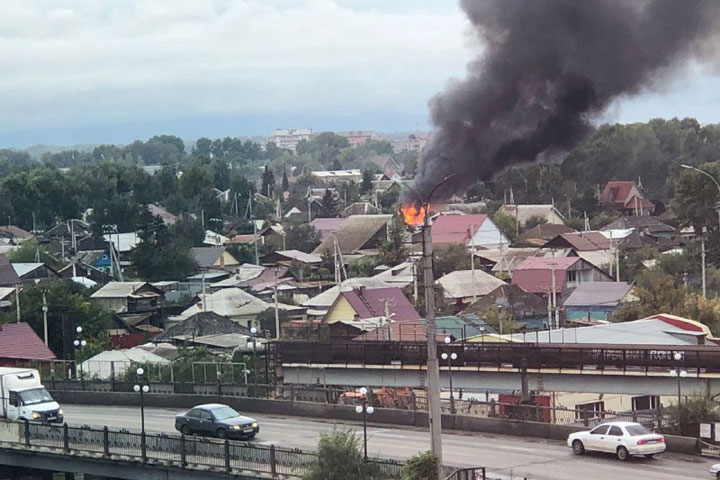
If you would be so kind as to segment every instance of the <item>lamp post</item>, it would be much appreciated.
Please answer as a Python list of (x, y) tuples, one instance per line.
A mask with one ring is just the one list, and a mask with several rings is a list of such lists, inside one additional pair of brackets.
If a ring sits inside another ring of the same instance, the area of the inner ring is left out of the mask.
[(144, 408), (144, 394), (149, 393), (149, 383), (146, 377), (144, 377), (144, 371), (141, 367), (136, 370), (138, 384), (134, 385), (133, 389), (135, 392), (140, 394), (141, 427), (141, 448), (143, 460), (144, 462), (146, 459), (146, 435), (145, 431)]
[[(681, 167), (687, 169), (695, 171), (705, 176), (711, 180), (714, 184), (718, 190), (718, 194), (720, 195), (720, 182), (712, 175), (706, 171), (696, 167), (682, 163)], [(718, 214), (719, 228), (720, 230), (720, 196), (718, 202), (716, 205), (716, 209)]]
[(683, 358), (683, 354), (679, 352), (676, 352), (673, 357), (675, 362), (675, 368), (669, 372), (669, 376), (677, 378), (677, 397), (678, 419), (679, 428), (683, 428), (681, 426), (681, 379), (687, 377), (687, 371), (680, 369), (679, 363)]
[(256, 339), (257, 329), (253, 326), (250, 330), (252, 339), (253, 361), (253, 371), (254, 391), (254, 395), (258, 397), (257, 388), (257, 348)]
[(481, 344), (484, 348), (484, 343), (485, 327), (480, 327), (481, 337)]
[[(453, 415), (456, 413), (454, 398), (453, 390), (452, 377), (452, 361), (458, 358), (457, 354), (453, 352), (449, 353), (445, 352), (441, 356), (442, 360), (447, 360), (448, 364), (449, 389), (450, 391), (450, 410)], [(451, 342), (451, 337), (445, 337), (443, 342), (448, 346)]]
[[(81, 335), (83, 330), (81, 326), (76, 327), (77, 338), (74, 340), (73, 344), (76, 350), (75, 355), (75, 361), (77, 366), (77, 359), (80, 349), (86, 346), (87, 342), (83, 339), (81, 339)], [(81, 386), (82, 390), (84, 390), (84, 383), (83, 366), (82, 362), (79, 363)]]
[(424, 214), (422, 232), (423, 267), (425, 292), (426, 314), (427, 360), (427, 384), (429, 408), (428, 413), (431, 438), (431, 448), (438, 460), (438, 476), (442, 476), (442, 437), (439, 364), (437, 352), (435, 311), (433, 261), (431, 230), (429, 219), (429, 208), (432, 197), (439, 187), (456, 174), (450, 174), (444, 178), (432, 188), (425, 198), (416, 190), (408, 184), (408, 188), (414, 192), (421, 203)]
[(362, 387), (360, 390), (362, 397), (362, 404), (355, 407), (355, 409), (358, 414), (362, 414), (363, 424), (363, 434), (364, 456), (364, 460), (368, 460), (367, 441), (367, 415), (370, 415), (374, 413), (374, 407), (367, 405), (367, 395), (368, 391), (366, 387)]

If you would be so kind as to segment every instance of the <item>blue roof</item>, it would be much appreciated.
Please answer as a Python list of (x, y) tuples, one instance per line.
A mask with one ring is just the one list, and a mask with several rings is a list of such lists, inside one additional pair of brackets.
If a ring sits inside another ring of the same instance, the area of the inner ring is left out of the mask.
[[(466, 314), (462, 315), (456, 315), (436, 317), (436, 331), (441, 334), (446, 334), (451, 335), (458, 339), (468, 338), (480, 335), (484, 332), (480, 329), (483, 328), (486, 334), (496, 333), (493, 327), (490, 326), (476, 314)], [(422, 318), (419, 323), (425, 324), (426, 319)]]

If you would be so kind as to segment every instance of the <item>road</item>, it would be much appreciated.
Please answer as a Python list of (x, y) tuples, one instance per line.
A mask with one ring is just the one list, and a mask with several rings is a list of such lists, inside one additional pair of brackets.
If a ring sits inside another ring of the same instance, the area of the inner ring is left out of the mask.
[[(640, 457), (623, 463), (608, 455), (590, 454), (577, 457), (561, 442), (510, 436), (452, 431), (443, 434), (444, 460), (446, 464), (460, 466), (487, 466), (495, 478), (539, 480), (662, 480), (709, 479), (708, 469), (713, 462), (699, 457), (666, 453), (651, 461)], [(311, 450), (315, 449), (320, 433), (329, 432), (338, 427), (350, 427), (362, 434), (362, 424), (283, 416), (250, 414), (261, 422), (261, 432), (253, 442)], [(429, 448), (429, 436), (425, 429), (391, 426), (369, 426), (368, 431), (369, 455), (403, 460)], [(79, 405), (64, 405), (66, 420), (72, 426), (86, 425), (97, 427), (140, 429), (140, 413), (138, 408)], [(147, 432), (174, 432), (174, 417), (180, 410), (157, 408), (147, 408), (145, 412)]]

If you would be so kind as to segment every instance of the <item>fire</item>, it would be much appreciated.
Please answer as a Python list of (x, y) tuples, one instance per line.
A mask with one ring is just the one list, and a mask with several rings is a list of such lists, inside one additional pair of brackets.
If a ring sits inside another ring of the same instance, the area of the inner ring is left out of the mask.
[(426, 213), (425, 207), (415, 204), (410, 204), (402, 207), (401, 211), (404, 217), (405, 223), (411, 226), (417, 226), (422, 224), (424, 220)]

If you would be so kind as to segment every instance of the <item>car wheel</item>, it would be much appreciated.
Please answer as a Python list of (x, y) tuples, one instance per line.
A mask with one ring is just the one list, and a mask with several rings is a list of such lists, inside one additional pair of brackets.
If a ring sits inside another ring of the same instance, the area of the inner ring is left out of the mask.
[(184, 435), (188, 436), (192, 435), (192, 431), (188, 425), (183, 425), (181, 428), (181, 433)]
[(617, 458), (622, 461), (626, 461), (628, 459), (629, 455), (628, 451), (625, 447), (621, 446), (617, 449), (616, 455), (617, 453)]
[(644, 456), (648, 459), (652, 459), (654, 458), (654, 454), (645, 454)]
[(223, 429), (218, 429), (217, 432), (217, 437), (222, 439), (226, 439), (227, 437), (227, 432)]
[(583, 443), (579, 440), (575, 440), (572, 444), (572, 449), (574, 454), (577, 455), (582, 455), (585, 451)]

